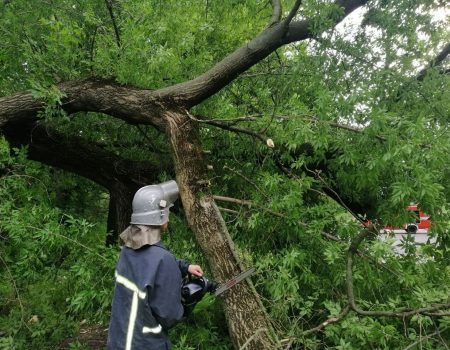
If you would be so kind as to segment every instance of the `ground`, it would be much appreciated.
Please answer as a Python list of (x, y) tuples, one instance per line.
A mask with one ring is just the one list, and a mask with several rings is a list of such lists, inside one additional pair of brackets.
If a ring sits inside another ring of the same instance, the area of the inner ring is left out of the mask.
[[(71, 342), (82, 346), (82, 349), (99, 350), (103, 350), (106, 346), (107, 332), (107, 328), (103, 326), (95, 325), (81, 325), (79, 333), (76, 337), (66, 339), (59, 347), (58, 350), (70, 350), (74, 349), (73, 344), (71, 348), (70, 346)], [(76, 346), (75, 349), (79, 349)]]

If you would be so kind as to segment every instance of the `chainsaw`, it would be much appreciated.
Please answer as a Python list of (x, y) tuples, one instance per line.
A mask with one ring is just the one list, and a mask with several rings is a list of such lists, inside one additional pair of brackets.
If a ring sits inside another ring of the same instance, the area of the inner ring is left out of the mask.
[(251, 275), (255, 272), (255, 268), (250, 268), (227, 281), (221, 285), (204, 277), (193, 277), (190, 275), (183, 280), (181, 291), (181, 297), (185, 312), (184, 315), (186, 317), (191, 313), (197, 303), (203, 298), (206, 293), (209, 293), (218, 296), (222, 294), (237, 284)]

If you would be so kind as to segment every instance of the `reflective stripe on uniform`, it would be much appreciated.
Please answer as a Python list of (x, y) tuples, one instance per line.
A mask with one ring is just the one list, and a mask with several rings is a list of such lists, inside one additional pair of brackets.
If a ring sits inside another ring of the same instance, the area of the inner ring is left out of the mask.
[(128, 289), (136, 293), (141, 299), (145, 299), (146, 295), (146, 292), (140, 290), (136, 284), (129, 280), (125, 277), (118, 274), (116, 270), (115, 276), (116, 278), (116, 282), (122, 285)]
[(145, 327), (144, 325), (143, 330), (142, 332), (145, 334), (146, 333), (150, 333), (159, 334), (162, 330), (162, 329), (161, 325), (158, 325), (158, 326), (150, 328), (151, 327)]
[[(137, 314), (138, 308), (138, 298), (145, 299), (146, 297), (146, 292), (140, 290), (138, 286), (134, 283), (125, 277), (120, 275), (115, 271), (116, 282), (122, 285), (129, 290), (133, 292), (133, 296), (130, 313), (128, 328), (127, 332), (126, 345), (125, 350), (131, 350), (133, 336)], [(158, 333), (162, 330), (157, 331), (158, 326), (154, 328), (147, 328), (153, 333)], [(158, 325), (160, 329), (162, 327)], [(144, 331), (145, 329), (148, 327), (144, 327)]]
[(131, 350), (133, 336), (138, 306), (138, 294), (139, 293), (135, 292), (133, 294), (133, 298), (131, 307), (130, 316), (127, 334), (126, 346), (125, 350)]

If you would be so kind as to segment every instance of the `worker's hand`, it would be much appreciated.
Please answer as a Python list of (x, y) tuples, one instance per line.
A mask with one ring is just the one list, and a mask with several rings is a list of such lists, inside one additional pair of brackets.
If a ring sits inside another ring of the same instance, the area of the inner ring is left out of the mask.
[(188, 270), (189, 273), (196, 276), (201, 277), (203, 276), (203, 272), (201, 267), (198, 265), (189, 265)]

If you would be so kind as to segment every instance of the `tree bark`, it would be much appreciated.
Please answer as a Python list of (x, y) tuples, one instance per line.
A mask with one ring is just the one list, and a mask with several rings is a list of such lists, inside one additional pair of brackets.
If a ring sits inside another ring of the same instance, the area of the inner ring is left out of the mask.
[(135, 190), (128, 187), (122, 182), (118, 181), (114, 181), (109, 190), (110, 195), (109, 204), (107, 226), (107, 230), (106, 245), (109, 246), (116, 244), (118, 240), (118, 235), (129, 225), (132, 212), (132, 208), (131, 206), (133, 197)]
[[(207, 169), (204, 162), (197, 127), (186, 113), (176, 112), (166, 112), (167, 130), (170, 140), (181, 198), (188, 222), (211, 268), (214, 278), (220, 283), (241, 272), (241, 267), (232, 242), (222, 217), (214, 201), (210, 190)], [(269, 320), (261, 303), (260, 298), (250, 280), (246, 280), (227, 291), (223, 298), (230, 336), (236, 349), (240, 349), (244, 344), (247, 349), (277, 349), (278, 342)]]

